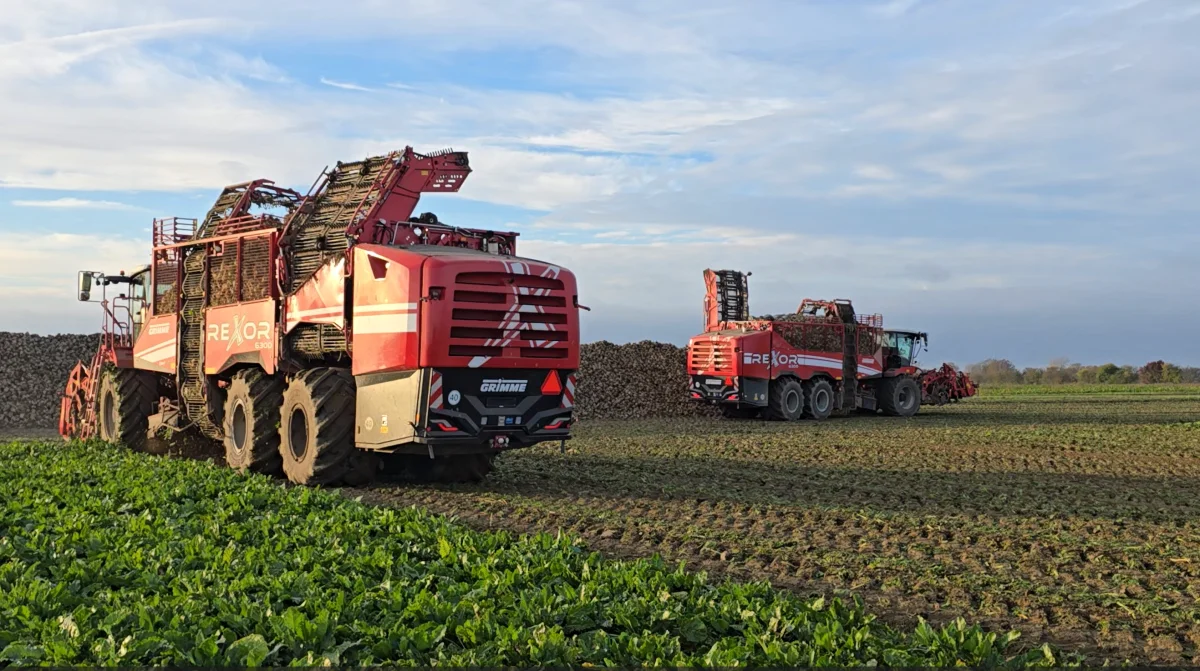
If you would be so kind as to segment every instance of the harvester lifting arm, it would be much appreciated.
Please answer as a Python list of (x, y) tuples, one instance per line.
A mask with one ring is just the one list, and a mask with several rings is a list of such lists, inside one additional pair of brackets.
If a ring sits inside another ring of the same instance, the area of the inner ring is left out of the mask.
[[(368, 223), (384, 223), (409, 222), (422, 193), (456, 193), (471, 171), (467, 154), (449, 149), (425, 155), (416, 153), (411, 147), (407, 147), (393, 157), (391, 167), (382, 171), (372, 188), (379, 196), (371, 203), (363, 202), (345, 231), (347, 236), (361, 243), (407, 243), (396, 239), (398, 232), (395, 228), (373, 226), (368, 229)], [(417, 221), (435, 227), (439, 225), (436, 217), (426, 213)]]

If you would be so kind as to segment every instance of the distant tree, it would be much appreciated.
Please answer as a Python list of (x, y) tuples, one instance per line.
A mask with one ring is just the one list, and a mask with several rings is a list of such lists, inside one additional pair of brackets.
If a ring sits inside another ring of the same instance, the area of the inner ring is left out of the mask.
[(1077, 381), (1078, 369), (1077, 367), (1051, 365), (1044, 370), (1042, 377), (1045, 384), (1057, 385), (1074, 383)]
[(1103, 384), (1122, 384), (1126, 383), (1122, 368), (1112, 363), (1108, 363), (1099, 367), (1097, 377), (1099, 382)]
[(1173, 364), (1168, 363), (1164, 366), (1162, 382), (1166, 383), (1177, 384), (1182, 382), (1182, 373), (1181, 369)]
[(1021, 372), (1008, 359), (990, 359), (974, 364), (968, 367), (968, 374), (977, 381), (984, 384), (1019, 384), (1022, 380)]
[(1160, 360), (1150, 362), (1139, 368), (1108, 363), (1098, 366), (1087, 366), (1070, 362), (1065, 358), (1056, 358), (1046, 368), (1030, 367), (1018, 369), (1008, 359), (989, 359), (967, 366), (966, 371), (976, 381), (986, 384), (1016, 384), (1023, 383), (1033, 385), (1101, 384), (1170, 383), (1200, 384), (1200, 367), (1182, 367)]
[(1166, 366), (1165, 361), (1160, 360), (1150, 362), (1141, 367), (1137, 372), (1138, 381), (1143, 384), (1156, 384), (1164, 382), (1164, 374)]

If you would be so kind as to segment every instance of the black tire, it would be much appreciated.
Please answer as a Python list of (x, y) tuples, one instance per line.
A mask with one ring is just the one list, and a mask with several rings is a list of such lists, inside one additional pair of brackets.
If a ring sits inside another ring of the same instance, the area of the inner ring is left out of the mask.
[(370, 457), (361, 457), (354, 443), (355, 421), (355, 381), (348, 370), (334, 368), (318, 368), (304, 371), (292, 379), (283, 395), (279, 428), (279, 448), (283, 470), (289, 480), (300, 485), (364, 484), (364, 475), (374, 475), (364, 464), (371, 461)]
[(806, 384), (805, 403), (805, 416), (818, 420), (824, 420), (831, 416), (834, 410), (836, 401), (832, 384), (828, 381), (823, 379), (811, 380)]
[(728, 419), (753, 419), (758, 417), (761, 412), (761, 408), (747, 407), (740, 407), (728, 404), (721, 404), (721, 410), (722, 416)]
[(883, 379), (877, 388), (878, 396), (878, 405), (886, 416), (910, 417), (916, 414), (921, 404), (921, 391), (915, 380), (909, 377), (897, 377)]
[(228, 388), (224, 409), (224, 446), (226, 463), (230, 468), (243, 473), (249, 471), (271, 475), (282, 475), (282, 459), (280, 451), (280, 410), (283, 400), (284, 383), (280, 377), (266, 375), (261, 369), (247, 369), (236, 374)]
[(388, 459), (392, 470), (401, 479), (424, 483), (480, 483), (495, 469), (496, 453), (479, 453), (475, 454), (445, 456), (432, 459), (425, 455), (390, 455)]
[(797, 421), (803, 416), (804, 408), (804, 390), (800, 382), (790, 377), (776, 379), (770, 387), (767, 412), (769, 419), (781, 421)]
[(131, 369), (116, 369), (110, 368), (103, 373), (98, 394), (97, 417), (99, 425), (99, 437), (106, 442), (123, 444), (135, 451), (142, 451), (147, 444), (148, 421), (158, 397), (157, 379), (153, 373)]

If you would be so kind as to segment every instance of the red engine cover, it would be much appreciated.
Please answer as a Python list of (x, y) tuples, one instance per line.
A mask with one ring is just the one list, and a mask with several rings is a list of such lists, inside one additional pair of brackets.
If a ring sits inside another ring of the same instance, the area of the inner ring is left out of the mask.
[(459, 248), (426, 246), (403, 249), (367, 244), (354, 247), (352, 316), (350, 326), (353, 348), (353, 373), (358, 374), (428, 367), (465, 368), (531, 368), (578, 369), (579, 360), (579, 333), (576, 280), (572, 272), (552, 264)]

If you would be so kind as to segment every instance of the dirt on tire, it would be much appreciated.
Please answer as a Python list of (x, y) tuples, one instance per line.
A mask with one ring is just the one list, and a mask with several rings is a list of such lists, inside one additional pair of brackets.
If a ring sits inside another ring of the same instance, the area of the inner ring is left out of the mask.
[(293, 378), (283, 395), (279, 431), (283, 471), (293, 483), (304, 485), (338, 485), (360, 473), (358, 460), (353, 459), (358, 451), (354, 445), (355, 415), (354, 409), (355, 381), (349, 370), (336, 368), (316, 368), (302, 372)]
[(223, 427), (226, 464), (240, 472), (251, 471), (271, 475), (282, 475), (282, 457), (280, 453), (280, 410), (283, 400), (284, 383), (280, 376), (269, 376), (258, 368), (242, 370), (234, 376), (226, 395)]
[(153, 406), (157, 398), (157, 380), (153, 374), (133, 369), (109, 368), (102, 372), (97, 398), (98, 408), (99, 437), (105, 441), (122, 444), (135, 451), (143, 451), (147, 442), (148, 419), (153, 412)]

